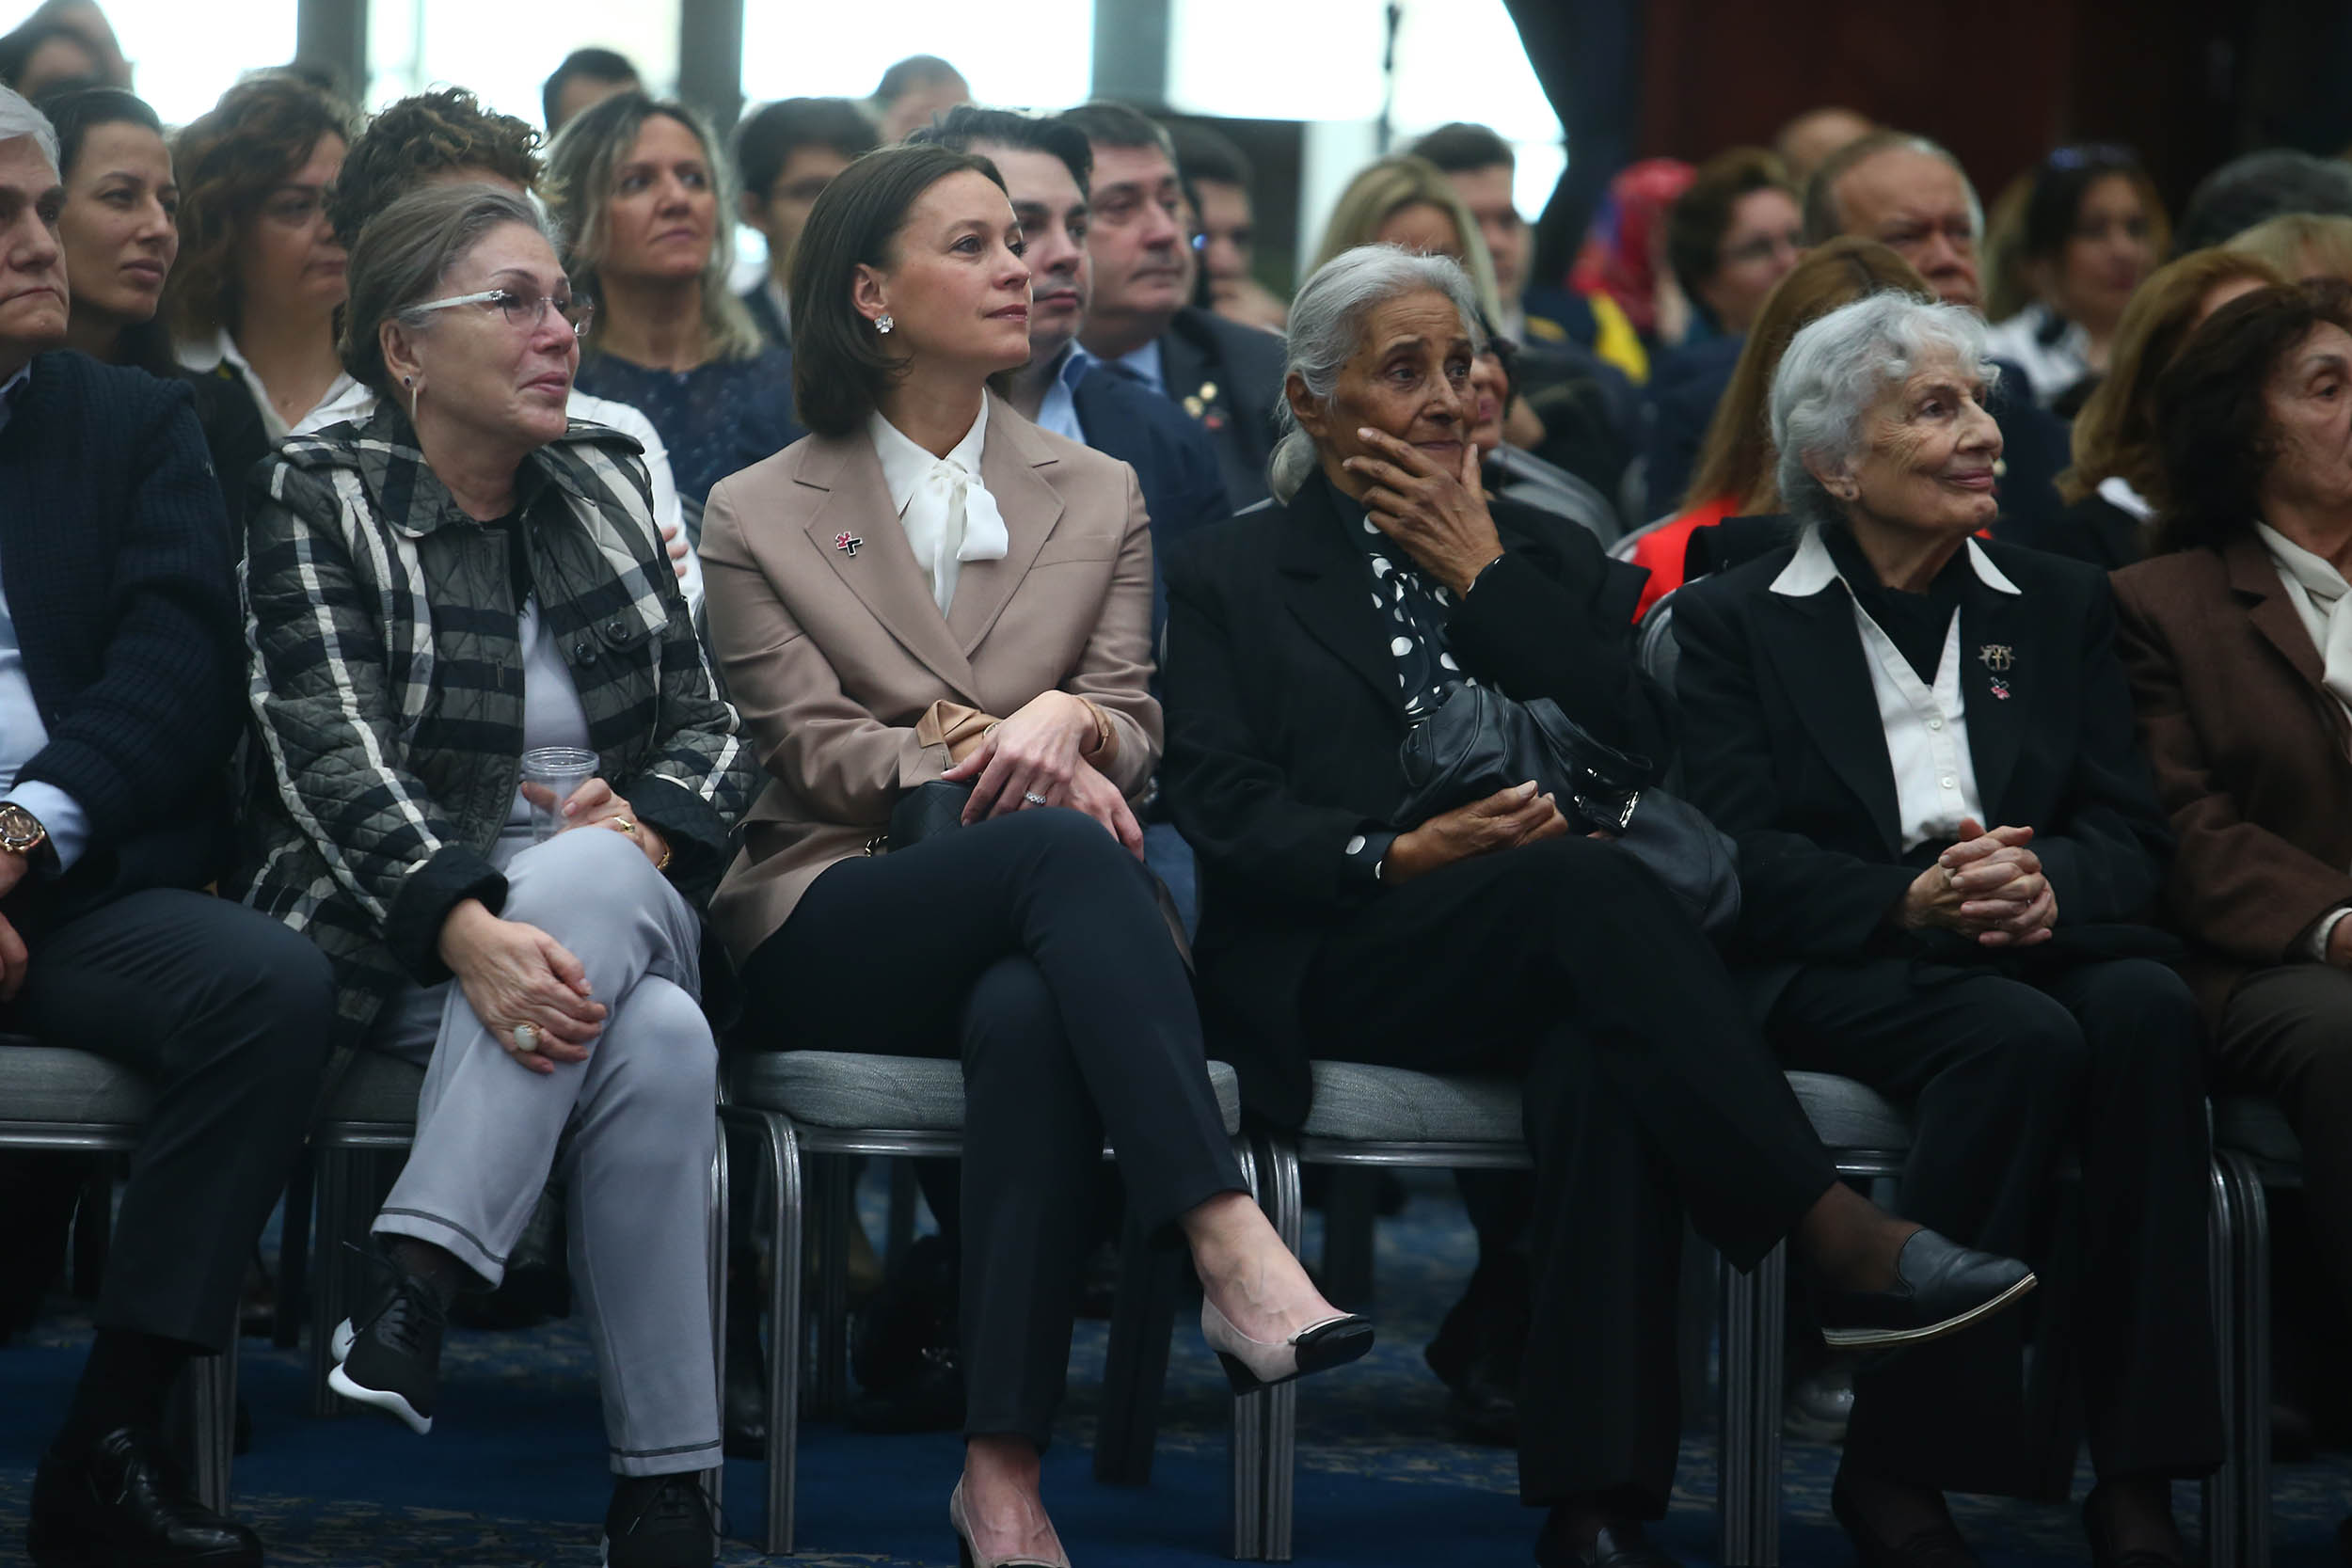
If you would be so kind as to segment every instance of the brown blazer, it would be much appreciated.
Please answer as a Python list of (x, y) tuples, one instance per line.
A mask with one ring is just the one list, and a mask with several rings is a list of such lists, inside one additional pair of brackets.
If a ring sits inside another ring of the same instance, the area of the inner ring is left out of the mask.
[(2259, 540), (2250, 534), (2218, 550), (2200, 548), (2150, 560), (2114, 573), (2120, 652), (2133, 686), (2140, 734), (2178, 844), (2167, 891), (2175, 924), (2196, 944), (2188, 974), (2213, 1022), (2238, 981), (2252, 971), (2299, 959), (2306, 932), (2326, 911), (2352, 903), (2352, 730), (2322, 681), (2324, 664)]
[(993, 393), (981, 473), (1005, 519), (1010, 546), (1002, 561), (964, 562), (948, 614), (942, 618), (892, 506), (870, 438), (809, 436), (712, 489), (700, 539), (712, 652), (769, 780), (744, 821), (744, 843), (710, 907), (711, 923), (739, 962), (780, 927), (820, 871), (865, 851), (903, 790), (938, 777), (949, 764), (945, 745), (924, 746), (914, 728), (932, 703), (945, 700), (1004, 717), (1053, 688), (1089, 698), (1108, 714), (1117, 740), (1107, 775), (1132, 799), (1152, 777), (1162, 745), (1161, 711), (1150, 692), (1152, 562), (1146, 509), (1132, 467), (1033, 425)]

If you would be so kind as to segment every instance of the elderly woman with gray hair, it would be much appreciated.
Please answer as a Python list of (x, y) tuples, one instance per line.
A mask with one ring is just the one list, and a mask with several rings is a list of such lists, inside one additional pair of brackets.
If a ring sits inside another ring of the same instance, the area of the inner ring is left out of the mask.
[[(246, 565), (251, 700), (270, 784), (257, 806), (255, 851), (238, 888), (247, 903), (310, 934), (331, 959), (349, 1040), (426, 1066), (412, 1156), (373, 1225), (384, 1250), (382, 1289), (339, 1339), (335, 1389), (424, 1433), (433, 1423), (445, 1311), (457, 1290), (496, 1283), (553, 1166), (565, 1179), (573, 1273), (595, 1327), (614, 1491), (604, 1527), (612, 1568), (675, 1568), (712, 1560), (712, 1530), (696, 1476), (721, 1459), (705, 1238), (718, 1055), (700, 999), (701, 915), (755, 781), (753, 757), (703, 656), (653, 519), (648, 480), (632, 439), (565, 418), (586, 302), (576, 296), (528, 200), (494, 186), (458, 183), (413, 192), (369, 219), (353, 246), (342, 359), (378, 397), (367, 419), (290, 440), (257, 476)], [(577, 787), (532, 783), (527, 752), (569, 748)]]
[[(2032, 1259), (2046, 1255), (2060, 1148), (2079, 1155), (2082, 1219), (2068, 1355), (2079, 1376), (2097, 1484), (2084, 1506), (2093, 1562), (2148, 1568), (2182, 1560), (2168, 1482), (2213, 1470), (2222, 1443), (2205, 1258), (2207, 1148), (2198, 1019), (2166, 938), (2139, 923), (2159, 891), (2168, 835), (2148, 768), (2137, 752), (2106, 578), (2090, 566), (1974, 537), (1992, 518), (2001, 433), (1986, 412), (1985, 327), (1972, 311), (1883, 292), (1827, 314), (1795, 337), (1773, 380), (1769, 415), (1795, 538), (1760, 559), (1685, 589), (1677, 600), (1689, 792), (1740, 845), (1743, 906), (1735, 956), (1756, 1015), (1788, 1065), (1858, 1078), (1912, 1111), (1916, 1132), (1900, 1184), (1902, 1213), (1977, 1245)], [(1974, 1562), (1945, 1509), (1943, 1491), (2019, 1491), (2030, 1481), (2016, 1319), (1994, 1329), (1865, 1369), (1832, 1502), (1866, 1564)]]
[(1635, 666), (1629, 626), (1642, 574), (1606, 561), (1590, 534), (1562, 519), (1483, 496), (1471, 432), (1477, 305), (1466, 276), (1452, 261), (1371, 245), (1333, 258), (1301, 289), (1291, 314), (1284, 437), (1273, 460), (1274, 507), (1191, 535), (1168, 555), (1164, 787), (1202, 869), (1200, 988), (1252, 1107), (1285, 1127), (1308, 1116), (1313, 1057), (1519, 1079), (1535, 1168), (1519, 1433), (1521, 1497), (1550, 1511), (1536, 1550), (1539, 1562), (1647, 1568), (1669, 1561), (1641, 1536), (1670, 1493), (1678, 1437), (1673, 1308), (1683, 1214), (1743, 1268), (1788, 1238), (1832, 1292), (1822, 1315), (1846, 1343), (1890, 1344), (1934, 1338), (1989, 1315), (2031, 1286), (2023, 1264), (1969, 1251), (1883, 1212), (1843, 1186), (1750, 1021), (1714, 947), (1660, 879), (1618, 847), (1578, 832), (1532, 781), (1425, 820), (1401, 820), (1400, 745), (1422, 705), (1470, 681), (1524, 701), (1548, 697), (1597, 738), (1663, 760), (1670, 730), (1665, 701)]

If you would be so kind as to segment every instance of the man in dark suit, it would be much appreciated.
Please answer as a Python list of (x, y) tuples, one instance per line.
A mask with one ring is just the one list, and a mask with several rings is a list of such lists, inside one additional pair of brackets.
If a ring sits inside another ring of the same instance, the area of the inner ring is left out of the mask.
[(879, 145), (873, 123), (856, 103), (838, 98), (793, 98), (771, 103), (745, 119), (735, 131), (732, 146), (742, 221), (760, 232), (767, 245), (768, 267), (759, 283), (740, 296), (768, 341), (782, 347), (789, 344), (789, 302), (786, 287), (792, 247), (818, 197), (853, 160)]
[(1098, 101), (1079, 106), (1062, 117), (1086, 135), (1092, 163), (1090, 223), (1086, 238), (1095, 283), (1079, 338), (1087, 353), (1112, 365), (1182, 408), (1213, 440), (1230, 506), (1234, 512), (1266, 499), (1265, 465), (1276, 439), (1275, 411), (1282, 394), (1284, 350), (1281, 339), (1190, 305), (1195, 267), (1172, 145), (1165, 130), (1132, 107)]
[[(1210, 437), (1201, 427), (1132, 378), (1095, 361), (1076, 341), (1093, 285), (1089, 251), (1090, 148), (1085, 134), (1062, 121), (959, 104), (909, 138), (986, 155), (998, 166), (1027, 244), (1025, 258), (1033, 271), (1030, 364), (1014, 375), (1008, 401), (1043, 428), (1089, 446), (1133, 466), (1147, 507), (1156, 561), (1185, 532), (1232, 513)], [(1195, 882), (1191, 853), (1155, 801), (1145, 820), (1148, 861), (1167, 883), (1189, 929), (1195, 919)], [(1154, 570), (1152, 641), (1156, 649), (1166, 612), (1164, 582)]]
[(154, 1433), (168, 1385), (193, 1355), (221, 1353), (233, 1334), (246, 1263), (300, 1141), (330, 1040), (330, 978), (319, 950), (278, 923), (198, 892), (224, 868), (228, 824), (222, 780), (242, 717), (243, 663), (226, 518), (185, 387), (62, 352), (68, 292), (56, 226), (61, 195), (51, 127), (17, 95), (0, 88), (0, 1030), (108, 1056), (153, 1080), (157, 1096), (119, 1210), (89, 1358), (60, 1433), (41, 1463), (32, 1492), (27, 1547), (35, 1564), (260, 1564), (254, 1534), (198, 1505)]

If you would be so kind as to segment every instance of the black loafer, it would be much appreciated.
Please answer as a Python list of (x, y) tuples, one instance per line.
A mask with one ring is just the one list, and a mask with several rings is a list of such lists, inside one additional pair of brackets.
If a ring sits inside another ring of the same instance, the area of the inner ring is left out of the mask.
[(1593, 1547), (1588, 1551), (1572, 1549), (1559, 1544), (1549, 1530), (1539, 1538), (1535, 1557), (1540, 1568), (1682, 1568), (1677, 1561), (1646, 1542), (1638, 1525), (1605, 1528), (1597, 1532)]
[(1849, 1536), (1862, 1568), (1983, 1568), (1979, 1560), (1949, 1521), (1923, 1529), (1898, 1543), (1890, 1543), (1876, 1535), (1860, 1517), (1841, 1486), (1834, 1483), (1831, 1497), (1833, 1514)]
[(123, 1427), (106, 1434), (79, 1458), (45, 1457), (38, 1469), (31, 1497), (26, 1543), (29, 1560), (39, 1568), (258, 1568), (263, 1560), (260, 1540), (251, 1530), (199, 1504), (180, 1472), (152, 1434)]
[(1963, 1247), (1924, 1227), (1908, 1238), (1896, 1261), (1896, 1287), (1884, 1291), (1842, 1293), (1822, 1301), (1820, 1311), (1823, 1338), (1832, 1346), (1848, 1349), (1883, 1348), (1926, 1342), (1965, 1328), (2014, 1304), (2033, 1289), (2037, 1280), (2031, 1269), (2019, 1260)]

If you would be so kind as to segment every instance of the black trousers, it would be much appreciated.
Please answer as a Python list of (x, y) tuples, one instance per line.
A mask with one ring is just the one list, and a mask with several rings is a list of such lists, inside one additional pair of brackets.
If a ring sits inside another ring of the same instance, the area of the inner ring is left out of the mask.
[(175, 889), (138, 892), (46, 929), (32, 942), (25, 988), (0, 1022), (46, 1044), (87, 1049), (152, 1078), (158, 1093), (119, 1209), (96, 1319), (99, 1327), (132, 1329), (221, 1352), (229, 1344), (249, 1257), (303, 1138), (330, 1048), (334, 1015), (330, 967), (313, 943), (283, 924), (216, 897)]
[[(2218, 1465), (2222, 1437), (2207, 1258), (2208, 1162), (2200, 1027), (2188, 988), (2169, 967), (2140, 958), (2019, 971), (2033, 977), (1917, 968), (1905, 958), (1802, 970), (1775, 1006), (1767, 1032), (1791, 1067), (1854, 1077), (1913, 1109), (1916, 1134), (1899, 1182), (1901, 1213), (1969, 1245), (2046, 1264), (2059, 1154), (2072, 1148), (2081, 1164), (2082, 1251), (2070, 1339), (2081, 1370), (2088, 1445), (2101, 1475), (2201, 1476)], [(2021, 1353), (2028, 1313), (2009, 1312), (1947, 1339), (1872, 1361), (1860, 1374), (1845, 1453), (1879, 1474), (1952, 1491), (2014, 1492), (2026, 1483), (2019, 1459), (2027, 1452)]]
[(1206, 1077), (1203, 1041), (1188, 978), (1162, 918), (1146, 869), (1099, 825), (1076, 811), (1043, 807), (981, 822), (879, 858), (846, 861), (822, 873), (786, 923), (744, 965), (751, 1040), (761, 1046), (961, 1056), (966, 1098), (961, 1216), (961, 1322), (969, 1435), (1017, 1433), (1044, 1448), (1064, 1390), (1077, 1279), (1086, 1257), (1088, 1200), (1108, 1133), (1136, 1214), (1156, 1230), (1218, 1193), (1247, 1189)]
[(2307, 1203), (2322, 1257), (2342, 1306), (2352, 1305), (2352, 972), (2315, 962), (2302, 962), (2256, 972), (2241, 980), (2225, 1006), (2216, 1045), (2234, 1086), (2274, 1095), (2302, 1142)]
[(1655, 878), (1621, 849), (1569, 837), (1461, 863), (1389, 891), (1329, 934), (1307, 977), (1300, 1006), (1313, 1055), (1436, 1071), (1510, 1073), (1523, 1078), (1525, 1130), (1536, 1168), (1530, 1247), (1534, 1293), (1520, 1398), (1520, 1495), (1532, 1506), (1599, 1492), (1654, 1518), (1665, 1513), (1679, 1440), (1676, 1307), (1683, 1212), (1734, 1264), (1750, 1268), (1793, 1227), (1836, 1179), (1830, 1161), (1760, 1039), (1713, 947)]

